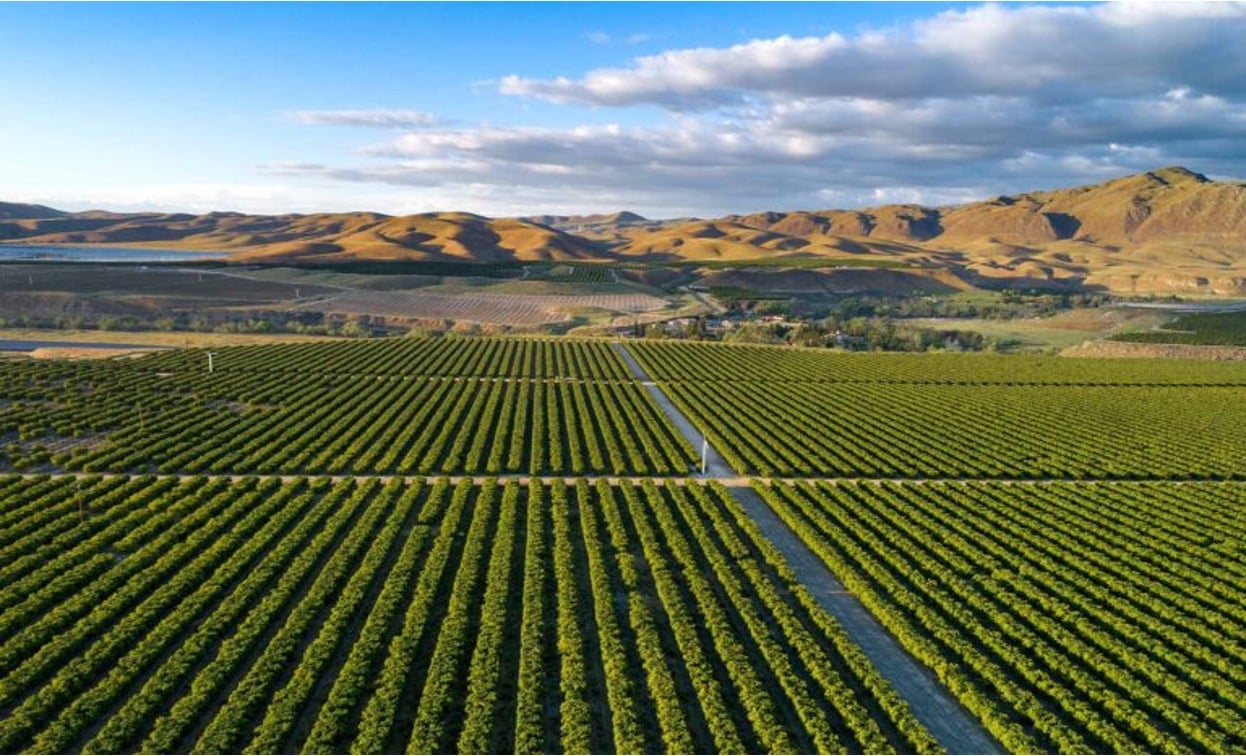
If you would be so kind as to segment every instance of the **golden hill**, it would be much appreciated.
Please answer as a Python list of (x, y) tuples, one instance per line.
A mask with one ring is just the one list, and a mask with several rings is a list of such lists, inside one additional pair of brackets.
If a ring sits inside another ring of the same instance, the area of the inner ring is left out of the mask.
[(827, 211), (757, 214), (733, 219), (741, 224), (764, 231), (792, 234), (812, 241), (828, 234), (842, 234), (867, 248), (880, 242), (898, 243), (921, 251), (900, 251), (901, 256), (951, 268), (970, 281), (984, 285), (1094, 287), (1122, 293), (1180, 293), (1222, 296), (1246, 294), (1246, 184), (1214, 181), (1185, 168), (1171, 167), (1088, 186), (1000, 197), (953, 207), (888, 206), (858, 211)]
[[(362, 212), (357, 213), (257, 216), (234, 213), (211, 213), (204, 215), (164, 214), (117, 214), (90, 212), (50, 218), (0, 221), (0, 240), (37, 244), (105, 244), (235, 252), (234, 259), (280, 261), (285, 263), (358, 260), (490, 262), (587, 259), (602, 255), (598, 244), (533, 223), (514, 219), (490, 219), (467, 213), (435, 213), (398, 217)], [(0, 212), (15, 206), (0, 204)]]
[(65, 213), (41, 206), (0, 203), (0, 241), (52, 244), (107, 244), (234, 252), (236, 259), (263, 259), (287, 263), (351, 260), (462, 261), (479, 262), (611, 259), (666, 261), (742, 261), (781, 257), (904, 261), (927, 268), (943, 269), (977, 285), (1090, 287), (1128, 293), (1246, 294), (1246, 184), (1214, 181), (1184, 168), (1170, 167), (1088, 186), (1020, 194), (940, 209), (900, 204), (860, 210), (766, 212), (708, 220), (651, 221), (633, 214), (492, 219), (465, 213), (433, 213), (400, 217), (363, 213), (257, 216), (234, 213), (168, 214)]

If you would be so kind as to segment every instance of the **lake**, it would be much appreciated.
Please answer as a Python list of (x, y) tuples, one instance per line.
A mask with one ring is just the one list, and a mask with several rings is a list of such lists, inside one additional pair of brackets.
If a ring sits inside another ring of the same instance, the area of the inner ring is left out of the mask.
[(62, 261), (79, 262), (131, 263), (192, 261), (228, 257), (228, 252), (208, 252), (142, 248), (61, 246), (53, 245), (34, 245), (0, 244), (0, 262)]

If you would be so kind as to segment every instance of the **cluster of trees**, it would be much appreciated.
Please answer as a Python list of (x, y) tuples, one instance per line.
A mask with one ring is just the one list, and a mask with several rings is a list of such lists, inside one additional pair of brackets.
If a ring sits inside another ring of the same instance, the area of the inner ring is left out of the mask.
[(987, 297), (929, 296), (891, 297), (867, 296), (850, 296), (839, 300), (825, 312), (825, 317), (841, 320), (860, 317), (871, 318), (920, 318), (1009, 319), (1044, 317), (1073, 308), (1098, 308), (1110, 302), (1111, 296), (1099, 293), (1059, 293), (1005, 289), (996, 296)]
[(941, 350), (954, 351), (978, 351), (997, 348), (1000, 344), (975, 331), (918, 327), (883, 318), (854, 317), (842, 320), (831, 316), (823, 320), (773, 323), (759, 322), (746, 322), (723, 334), (723, 341), (737, 343), (786, 344), (813, 347), (833, 347), (855, 351), (886, 351), (921, 352)]
[(742, 289), (714, 289), (714, 295), (727, 305), (730, 327), (702, 318), (691, 319), (678, 330), (663, 324), (633, 325), (632, 336), (654, 339), (677, 338), (692, 340), (716, 340), (738, 343), (780, 344), (847, 349), (853, 351), (925, 352), (930, 351), (994, 351), (1007, 348), (1011, 343), (970, 330), (918, 326), (905, 321), (917, 318), (1000, 319), (1044, 317), (1070, 308), (1099, 307), (1111, 301), (1107, 295), (1092, 293), (1053, 293), (1005, 290), (996, 296), (971, 298), (936, 296), (887, 297), (862, 295), (841, 297), (813, 314), (797, 314), (790, 297), (763, 297)]
[(0, 317), (0, 328), (29, 328), (113, 331), (117, 332), (138, 331), (269, 334), (301, 334), (346, 337), (365, 337), (405, 332), (405, 328), (389, 325), (385, 318), (375, 318), (365, 314), (351, 315), (316, 312), (301, 312), (206, 310), (202, 311), (182, 311), (141, 314), (99, 314), (95, 313), (51, 315), (31, 313), (13, 313)]

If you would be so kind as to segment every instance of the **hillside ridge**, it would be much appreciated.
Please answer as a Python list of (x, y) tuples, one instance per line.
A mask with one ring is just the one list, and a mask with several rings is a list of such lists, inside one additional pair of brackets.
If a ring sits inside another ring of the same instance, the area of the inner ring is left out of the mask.
[(998, 196), (976, 202), (940, 207), (900, 204), (861, 209), (769, 211), (711, 219), (651, 220), (626, 210), (610, 214), (490, 218), (466, 212), (436, 212), (402, 216), (363, 212), (272, 215), (157, 213), (66, 212), (43, 206), (0, 202), (0, 242), (40, 244), (109, 244), (233, 252), (234, 259), (301, 264), (358, 260), (383, 261), (527, 262), (548, 261), (741, 261), (790, 257), (821, 257), (870, 263), (880, 258), (953, 271), (967, 282), (982, 286), (1088, 287), (1126, 293), (1183, 292), (1213, 295), (1246, 295), (1246, 183), (1214, 180), (1182, 166), (1169, 166), (1089, 185)]

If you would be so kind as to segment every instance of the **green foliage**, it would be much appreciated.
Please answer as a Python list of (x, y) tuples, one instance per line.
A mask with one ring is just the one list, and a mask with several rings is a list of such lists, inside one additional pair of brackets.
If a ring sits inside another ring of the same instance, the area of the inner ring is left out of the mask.
[[(664, 474), (687, 471), (694, 452), (667, 422), (649, 394), (631, 381), (619, 356), (605, 342), (447, 338), (382, 340), (214, 349), (212, 375), (206, 372), (208, 357), (203, 350), (183, 350), (134, 361), (68, 365), (15, 364), (0, 373), (0, 399), (21, 400), (0, 415), (0, 432), (19, 431), (26, 441), (40, 441), (55, 427), (81, 427), (107, 440), (62, 459), (61, 464), (83, 471), (297, 474), (388, 473), (563, 473)], [(24, 453), (25, 465), (47, 461)]]
[[(805, 594), (792, 590), (786, 567), (721, 489), (702, 486), (539, 483), (449, 482), (251, 478), (35, 477), (0, 476), (0, 554), (0, 703), (9, 714), (0, 724), (4, 750), (115, 752), (324, 752), (465, 751), (578, 752), (592, 751), (735, 752), (834, 750), (882, 752), (937, 751), (872, 667), (849, 655), (853, 646)], [(91, 517), (78, 520), (77, 493), (91, 502)]]
[(1239, 484), (1028, 484), (1003, 487), (983, 482), (757, 485), (757, 490), (909, 651), (932, 669), (1010, 752), (1239, 752), (1246, 748), (1244, 668), (1223, 662), (1240, 648), (1246, 603), (1246, 529), (1231, 515), (1245, 503)]
[(1182, 316), (1164, 325), (1162, 330), (1120, 334), (1112, 338), (1118, 341), (1145, 343), (1237, 346), (1246, 346), (1246, 311), (1221, 313), (1201, 313)]
[(631, 347), (648, 371), (697, 427), (707, 429), (710, 439), (737, 471), (772, 476), (1177, 479), (1246, 479), (1246, 408), (1235, 400), (1246, 380), (1246, 367), (1194, 363), (1161, 365), (1004, 356), (835, 355), (811, 350), (642, 342)]

